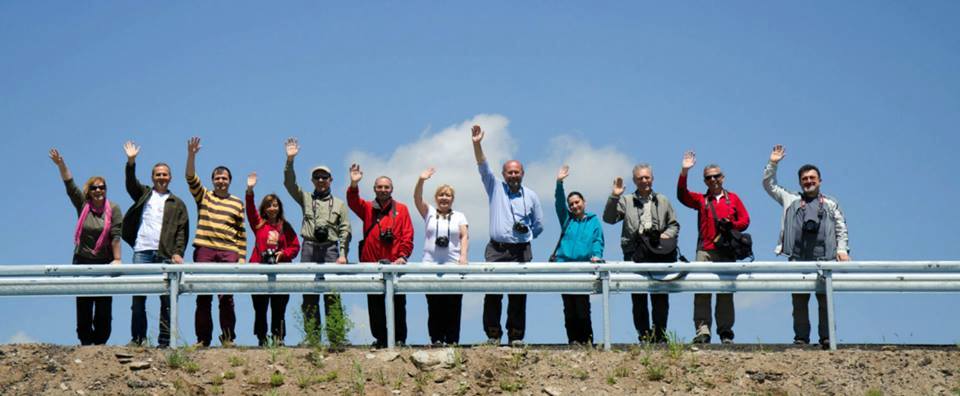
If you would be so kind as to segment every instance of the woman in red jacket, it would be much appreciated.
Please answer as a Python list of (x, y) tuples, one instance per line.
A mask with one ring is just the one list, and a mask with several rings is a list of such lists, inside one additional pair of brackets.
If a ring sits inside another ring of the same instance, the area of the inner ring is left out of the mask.
[[(288, 263), (299, 253), (300, 247), (295, 230), (284, 218), (282, 204), (277, 194), (267, 194), (260, 203), (259, 210), (255, 209), (254, 188), (257, 182), (257, 173), (251, 173), (247, 178), (246, 205), (247, 216), (255, 235), (255, 244), (249, 263), (269, 264)], [(267, 345), (267, 308), (271, 309), (271, 334), (273, 345), (283, 345), (285, 334), (285, 310), (290, 296), (286, 294), (252, 295), (255, 312), (254, 332), (261, 347)]]

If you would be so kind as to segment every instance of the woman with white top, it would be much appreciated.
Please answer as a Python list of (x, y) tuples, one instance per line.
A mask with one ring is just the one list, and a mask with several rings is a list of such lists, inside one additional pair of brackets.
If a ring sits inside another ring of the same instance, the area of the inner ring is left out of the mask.
[[(454, 190), (451, 186), (445, 184), (438, 187), (435, 193), (436, 206), (427, 204), (423, 198), (423, 185), (435, 172), (435, 168), (429, 168), (420, 175), (414, 191), (414, 202), (426, 225), (423, 262), (443, 264), (450, 263), (467, 264), (469, 242), (468, 223), (463, 213), (453, 210)], [(428, 314), (428, 330), (433, 345), (451, 345), (459, 343), (460, 324), (462, 304), (462, 294), (427, 294)]]

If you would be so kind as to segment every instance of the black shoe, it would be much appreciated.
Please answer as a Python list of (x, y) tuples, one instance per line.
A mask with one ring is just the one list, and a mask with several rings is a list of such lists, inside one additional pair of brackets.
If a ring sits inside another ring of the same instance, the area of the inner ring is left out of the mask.
[(708, 334), (702, 334), (693, 338), (692, 343), (695, 344), (709, 344), (711, 341), (711, 336)]
[(820, 339), (819, 343), (822, 349), (827, 350), (830, 348), (830, 342), (829, 338), (822, 338), (824, 339)]
[(809, 344), (809, 340), (799, 339), (794, 339), (793, 342), (794, 345), (807, 345)]
[(724, 344), (733, 344), (734, 342), (732, 338), (721, 338), (721, 343)]

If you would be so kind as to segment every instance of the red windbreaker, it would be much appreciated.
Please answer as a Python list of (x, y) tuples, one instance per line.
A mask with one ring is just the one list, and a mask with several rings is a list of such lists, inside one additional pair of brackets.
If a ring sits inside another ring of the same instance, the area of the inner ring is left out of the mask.
[[(392, 262), (401, 257), (408, 260), (412, 253), (413, 248), (414, 230), (407, 207), (403, 204), (391, 199), (384, 209), (375, 201), (367, 201), (360, 198), (358, 188), (350, 187), (347, 191), (347, 202), (350, 209), (364, 222), (362, 227), (364, 234), (363, 244), (360, 254), (360, 262), (377, 262), (383, 258)], [(380, 240), (381, 231), (392, 230), (395, 239), (389, 245)]]
[[(704, 194), (690, 192), (687, 188), (687, 177), (681, 173), (678, 181), (677, 192), (679, 201), (687, 207), (698, 210), (698, 224), (700, 245), (697, 250), (715, 250), (713, 241), (716, 235), (716, 229), (712, 212), (706, 204), (706, 198)], [(734, 230), (743, 231), (749, 227), (749, 215), (742, 202), (737, 195), (731, 192), (723, 191), (729, 198), (729, 205), (726, 199), (722, 198), (717, 201), (714, 197), (713, 205), (718, 217), (730, 219)]]

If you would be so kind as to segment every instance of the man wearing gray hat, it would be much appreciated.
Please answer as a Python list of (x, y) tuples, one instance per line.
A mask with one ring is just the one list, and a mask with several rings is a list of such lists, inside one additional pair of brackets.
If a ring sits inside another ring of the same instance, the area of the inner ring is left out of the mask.
[[(297, 183), (294, 167), (294, 158), (299, 152), (300, 146), (296, 138), (288, 138), (285, 143), (287, 158), (284, 171), (284, 185), (288, 192), (302, 208), (303, 213), (301, 263), (331, 263), (346, 264), (348, 249), (351, 238), (351, 227), (345, 202), (331, 195), (332, 174), (329, 167), (322, 165), (311, 168), (311, 178), (314, 188), (312, 192), (304, 192)], [(304, 294), (301, 308), (306, 332), (310, 334), (321, 328), (319, 305), (319, 295), (311, 294)], [(340, 303), (335, 297), (327, 294), (324, 298), (325, 314), (329, 315), (333, 306)]]

